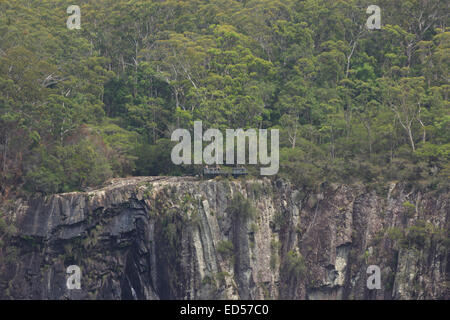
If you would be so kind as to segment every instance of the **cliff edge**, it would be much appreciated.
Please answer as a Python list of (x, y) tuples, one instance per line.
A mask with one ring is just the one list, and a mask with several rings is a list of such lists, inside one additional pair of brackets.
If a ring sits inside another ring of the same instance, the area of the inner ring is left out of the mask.
[[(15, 201), (4, 214), (16, 228), (16, 233), (6, 240), (0, 251), (0, 299), (319, 299), (449, 299), (449, 193), (410, 191), (400, 183), (387, 186), (382, 196), (362, 186), (324, 185), (316, 192), (298, 190), (285, 180), (199, 180), (188, 177), (136, 177), (113, 180), (101, 189), (88, 192), (75, 192)], [(81, 290), (68, 290), (66, 268), (70, 265), (78, 265), (82, 270)], [(378, 265), (381, 271), (381, 289), (367, 289), (368, 265)]]

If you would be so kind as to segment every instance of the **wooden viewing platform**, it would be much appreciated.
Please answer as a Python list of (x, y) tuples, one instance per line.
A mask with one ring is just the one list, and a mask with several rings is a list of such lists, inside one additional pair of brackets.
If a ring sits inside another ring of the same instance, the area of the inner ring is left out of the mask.
[(234, 167), (230, 170), (232, 171), (222, 169), (218, 167), (214, 167), (210, 168), (204, 167), (203, 170), (203, 176), (214, 176), (225, 175), (223, 176), (231, 175), (237, 177), (235, 176), (247, 175), (248, 173), (245, 167)]

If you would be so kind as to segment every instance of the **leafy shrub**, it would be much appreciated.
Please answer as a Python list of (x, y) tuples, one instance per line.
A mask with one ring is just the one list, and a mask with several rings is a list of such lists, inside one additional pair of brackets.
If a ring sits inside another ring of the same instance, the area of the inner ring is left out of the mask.
[(217, 246), (217, 251), (226, 259), (227, 259), (233, 256), (234, 250), (234, 246), (232, 242), (228, 240), (224, 240), (220, 242), (219, 242)]
[(286, 256), (283, 263), (283, 270), (284, 274), (295, 277), (302, 276), (306, 273), (306, 265), (303, 257), (301, 254), (291, 251), (289, 251)]
[(27, 173), (25, 177), (25, 186), (29, 191), (47, 193), (65, 192), (89, 186), (95, 186), (100, 184), (113, 175), (108, 161), (104, 155), (96, 149), (96, 146), (90, 141), (86, 139), (76, 144), (56, 147), (52, 154), (48, 154), (42, 147), (37, 157), (40, 158), (40, 165)]
[(254, 218), (256, 214), (256, 210), (248, 199), (244, 198), (242, 194), (241, 193), (237, 193), (235, 197), (232, 199), (230, 204), (227, 209), (228, 213), (235, 217), (243, 217), (244, 220), (250, 219)]
[(405, 201), (403, 204), (403, 206), (405, 210), (405, 216), (409, 218), (413, 217), (415, 213), (416, 209), (415, 205), (409, 202), (410, 201)]
[(394, 227), (387, 229), (387, 237), (392, 240), (399, 240), (403, 239), (404, 235), (403, 231), (400, 228)]

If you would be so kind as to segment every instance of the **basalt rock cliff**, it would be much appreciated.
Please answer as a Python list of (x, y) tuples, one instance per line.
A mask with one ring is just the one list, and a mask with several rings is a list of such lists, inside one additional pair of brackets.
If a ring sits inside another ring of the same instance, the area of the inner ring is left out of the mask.
[[(285, 180), (200, 180), (189, 177), (138, 177), (114, 180), (101, 189), (88, 192), (75, 192), (15, 201), (4, 208), (4, 216), (17, 227), (15, 234), (5, 240), (0, 250), (0, 299), (321, 299), (449, 299), (449, 193), (422, 192), (406, 187), (400, 183), (388, 185), (383, 192), (370, 191), (367, 187), (326, 184), (314, 192), (297, 189)], [(81, 270), (81, 289), (68, 290), (66, 268), (70, 265), (78, 265)], [(368, 265), (378, 265), (381, 271), (381, 289), (367, 289)]]

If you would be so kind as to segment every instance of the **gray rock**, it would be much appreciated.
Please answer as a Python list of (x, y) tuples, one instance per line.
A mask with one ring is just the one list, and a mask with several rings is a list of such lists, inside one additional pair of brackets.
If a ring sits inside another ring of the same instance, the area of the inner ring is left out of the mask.
[[(207, 180), (173, 177), (138, 177), (114, 180), (102, 189), (86, 192), (61, 194), (24, 201), (8, 213), (18, 231), (0, 250), (0, 299), (273, 299), (450, 299), (448, 265), (449, 195), (407, 191), (400, 185), (392, 184), (385, 198), (369, 191), (362, 186), (354, 187), (332, 184), (316, 193), (298, 190), (285, 180)], [(66, 267), (74, 263), (82, 269), (81, 290), (69, 290), (66, 286)], [(382, 287), (378, 290), (367, 290), (367, 266), (377, 264), (382, 271)], [(240, 192), (256, 211), (254, 216), (238, 210), (230, 210), (231, 201)], [(420, 222), (426, 222), (424, 245), (412, 243), (406, 236)], [(405, 200), (415, 205), (415, 212), (406, 215)], [(401, 239), (392, 235), (404, 233)]]

